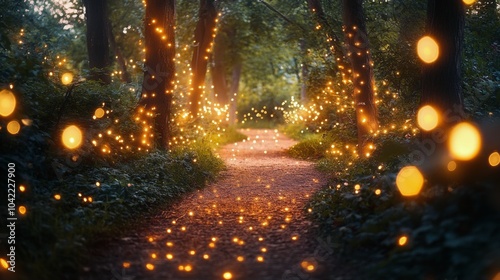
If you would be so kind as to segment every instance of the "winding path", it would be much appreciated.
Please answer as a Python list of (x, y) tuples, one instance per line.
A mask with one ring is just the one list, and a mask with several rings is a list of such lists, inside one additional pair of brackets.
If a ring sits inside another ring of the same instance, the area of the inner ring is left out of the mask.
[(96, 257), (94, 264), (86, 268), (81, 279), (285, 279), (348, 279), (340, 277), (342, 269), (332, 257), (325, 240), (316, 239), (311, 223), (305, 217), (304, 206), (311, 194), (325, 181), (309, 162), (292, 159), (286, 156), (285, 149), (296, 143), (274, 130), (241, 130), (249, 137), (245, 141), (228, 145), (219, 150), (228, 167), (222, 174), (218, 181), (199, 191), (193, 193), (149, 221), (147, 226), (111, 244)]

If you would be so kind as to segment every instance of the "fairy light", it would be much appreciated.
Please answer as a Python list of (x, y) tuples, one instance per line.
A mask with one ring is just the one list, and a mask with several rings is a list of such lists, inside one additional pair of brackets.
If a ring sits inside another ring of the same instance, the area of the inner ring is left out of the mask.
[(424, 182), (424, 178), (416, 166), (407, 166), (402, 168), (398, 174), (396, 178), (396, 184), (398, 189), (403, 196), (415, 196), (419, 194), (422, 188)]
[(16, 98), (14, 94), (9, 90), (8, 89), (4, 89), (0, 91), (0, 116), (5, 117), (7, 117), (13, 113), (16, 107)]
[(450, 133), (449, 142), (448, 144), (450, 152), (453, 157), (458, 160), (469, 160), (475, 157), (479, 152), (481, 148), (481, 136), (479, 131), (472, 123), (462, 122), (453, 127)]
[(420, 59), (424, 62), (429, 64), (434, 62), (438, 59), (439, 55), (439, 46), (435, 40), (432, 37), (428, 36), (424, 36), (418, 41), (417, 46), (417, 53)]

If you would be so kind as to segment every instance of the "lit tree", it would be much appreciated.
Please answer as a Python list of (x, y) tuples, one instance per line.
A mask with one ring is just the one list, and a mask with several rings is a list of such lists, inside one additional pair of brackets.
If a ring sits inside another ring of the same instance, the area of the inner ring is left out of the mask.
[(197, 117), (201, 101), (201, 97), (204, 90), (205, 79), (209, 54), (215, 33), (214, 29), (215, 29), (217, 13), (215, 6), (215, 0), (200, 0), (199, 12), (198, 13), (199, 19), (194, 33), (193, 52), (191, 63), (192, 73), (191, 93), (190, 100), (191, 106), (190, 110), (193, 117)]
[(83, 1), (86, 11), (86, 21), (87, 29), (86, 33), (87, 39), (87, 47), (89, 59), (90, 79), (100, 81), (104, 83), (110, 83), (109, 64), (108, 27), (107, 0), (85, 0)]
[[(172, 96), (175, 85), (175, 34), (174, 30), (175, 26), (175, 0), (148, 0), (146, 4), (145, 29), (145, 45), (146, 49), (145, 68), (142, 92), (141, 104), (143, 114), (152, 114), (154, 117), (154, 127), (157, 133), (156, 144), (162, 148), (167, 148), (170, 135), (170, 128)], [(148, 138), (148, 132), (152, 127), (144, 127), (145, 133), (143, 137)]]
[(362, 5), (362, 0), (342, 0), (342, 7), (345, 38), (348, 50), (348, 56), (351, 62), (352, 82), (354, 89), (354, 102), (356, 113), (359, 151), (363, 151), (365, 145), (371, 132), (375, 132), (378, 128), (377, 112), (374, 95), (373, 67), (371, 58)]
[(427, 28), (427, 35), (433, 38), (437, 43), (439, 47), (439, 55), (435, 61), (431, 63), (424, 63), (423, 68), (423, 73), (421, 103), (423, 105), (431, 105), (438, 111), (443, 118), (440, 125), (442, 127), (448, 126), (459, 121), (462, 117), (463, 113), (463, 100), (461, 88), (461, 57), (463, 41), (464, 17), (464, 6), (461, 0), (428, 0)]

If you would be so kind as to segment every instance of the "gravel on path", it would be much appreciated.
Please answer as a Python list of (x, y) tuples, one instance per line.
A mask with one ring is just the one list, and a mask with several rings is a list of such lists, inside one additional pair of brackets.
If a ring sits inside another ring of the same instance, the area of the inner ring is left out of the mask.
[(95, 260), (92, 265), (85, 267), (81, 279), (281, 279), (285, 280), (346, 279), (346, 269), (335, 260), (327, 240), (318, 239), (313, 226), (306, 216), (304, 207), (309, 198), (326, 180), (313, 166), (311, 162), (297, 160), (286, 156), (286, 149), (296, 143), (276, 130), (245, 129), (240, 131), (249, 137), (242, 142), (226, 145), (220, 149), (219, 154), (228, 167), (216, 182), (199, 191), (190, 194), (168, 209), (149, 219), (146, 227), (139, 228), (96, 252)]

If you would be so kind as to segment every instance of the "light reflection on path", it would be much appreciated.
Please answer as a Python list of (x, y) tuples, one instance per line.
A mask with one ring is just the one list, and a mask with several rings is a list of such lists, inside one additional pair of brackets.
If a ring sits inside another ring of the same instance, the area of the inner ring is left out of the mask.
[(116, 279), (328, 279), (333, 264), (325, 265), (324, 257), (330, 254), (327, 247), (319, 245), (311, 230), (311, 224), (305, 217), (303, 208), (309, 197), (325, 181), (309, 162), (299, 161), (286, 157), (284, 150), (296, 143), (274, 130), (242, 130), (249, 137), (245, 141), (225, 146), (219, 151), (228, 168), (217, 182), (190, 195), (152, 220), (149, 227), (123, 239), (117, 244), (111, 245), (111, 250), (97, 260), (98, 264), (90, 268), (91, 278)]

